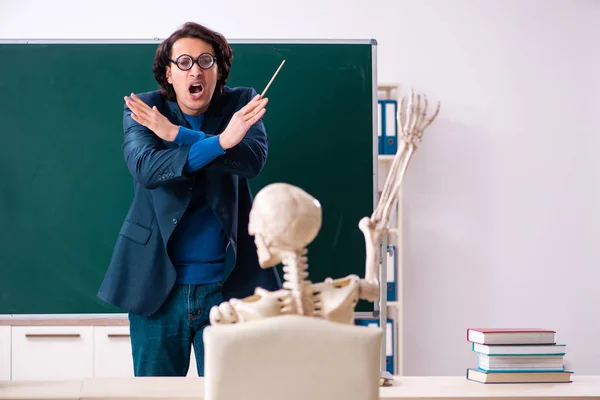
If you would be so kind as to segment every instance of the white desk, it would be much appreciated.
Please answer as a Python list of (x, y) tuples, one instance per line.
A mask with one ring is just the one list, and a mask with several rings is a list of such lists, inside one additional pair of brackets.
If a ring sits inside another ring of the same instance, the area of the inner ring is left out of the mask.
[[(58, 382), (26, 381), (0, 381), (0, 400), (28, 400), (49, 399), (72, 400), (78, 399), (95, 400), (126, 400), (149, 399), (158, 400), (203, 399), (203, 379), (195, 377), (175, 378), (161, 378), (98, 378)], [(458, 399), (491, 399), (495, 400), (534, 399), (600, 399), (600, 376), (573, 376), (573, 383), (547, 384), (483, 384), (469, 381), (464, 377), (397, 377), (394, 386), (381, 388), (381, 399), (390, 400), (410, 400), (425, 399), (429, 400)]]

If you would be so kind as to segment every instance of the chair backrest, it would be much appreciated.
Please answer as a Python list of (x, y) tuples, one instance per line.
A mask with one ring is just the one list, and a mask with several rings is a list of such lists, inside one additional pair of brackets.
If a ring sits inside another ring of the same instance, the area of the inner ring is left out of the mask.
[(210, 400), (337, 400), (374, 400), (379, 399), (380, 354), (382, 333), (379, 328), (341, 324), (316, 318), (290, 315), (231, 325), (213, 325), (204, 329), (205, 361), (205, 399)]

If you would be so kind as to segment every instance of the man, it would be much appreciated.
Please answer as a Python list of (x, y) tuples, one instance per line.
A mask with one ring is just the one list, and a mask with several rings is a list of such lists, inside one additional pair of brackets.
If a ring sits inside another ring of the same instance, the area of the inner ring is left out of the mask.
[(210, 308), (228, 299), (249, 296), (258, 285), (272, 291), (282, 286), (275, 269), (261, 269), (256, 258), (256, 248), (247, 230), (252, 198), (248, 182), (262, 170), (267, 156), (268, 140), (262, 120), (267, 102), (249, 88), (230, 88), (225, 86), (232, 60), (231, 48), (223, 36), (199, 24), (187, 23), (162, 42), (157, 50), (152, 70), (161, 90), (125, 97), (123, 147), (126, 164), (134, 180), (134, 199), (120, 231), (109, 267), (98, 294), (100, 298), (128, 312), (135, 376), (185, 376), (188, 372), (192, 343), (195, 352), (198, 374), (204, 376), (203, 328), (208, 325)]

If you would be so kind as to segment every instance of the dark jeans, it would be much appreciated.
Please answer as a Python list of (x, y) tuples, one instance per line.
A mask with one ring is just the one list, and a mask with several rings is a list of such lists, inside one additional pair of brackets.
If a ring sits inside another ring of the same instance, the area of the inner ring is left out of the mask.
[(204, 348), (202, 335), (205, 327), (209, 325), (209, 313), (212, 306), (222, 303), (221, 282), (201, 285), (175, 285), (167, 300), (155, 314), (149, 317), (145, 317), (130, 313), (129, 317), (134, 371), (135, 376), (186, 376), (189, 368), (192, 343), (195, 353), (198, 375), (204, 377)]

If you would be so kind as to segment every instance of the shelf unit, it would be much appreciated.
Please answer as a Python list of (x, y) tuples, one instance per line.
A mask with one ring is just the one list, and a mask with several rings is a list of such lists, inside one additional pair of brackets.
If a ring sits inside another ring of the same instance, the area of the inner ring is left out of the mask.
[[(396, 293), (396, 301), (387, 301), (387, 317), (393, 321), (394, 327), (393, 343), (394, 375), (403, 375), (403, 318), (402, 285), (402, 190), (399, 196), (397, 205), (394, 209), (390, 219), (390, 227), (396, 231), (387, 236), (387, 243), (395, 246), (396, 250), (394, 255), (396, 267), (395, 271)], [(397, 83), (380, 83), (378, 86), (378, 99), (383, 100), (396, 100), (399, 108), (402, 95), (402, 85)], [(378, 187), (378, 191), (381, 192), (393, 160), (395, 155), (387, 154), (378, 154), (378, 174), (379, 178)], [(400, 138), (397, 137), (397, 144)]]

